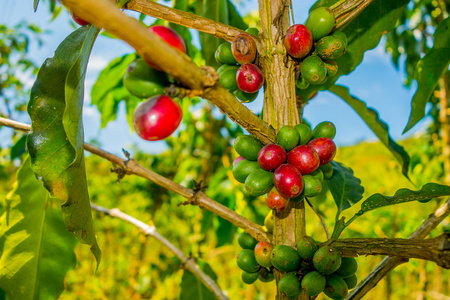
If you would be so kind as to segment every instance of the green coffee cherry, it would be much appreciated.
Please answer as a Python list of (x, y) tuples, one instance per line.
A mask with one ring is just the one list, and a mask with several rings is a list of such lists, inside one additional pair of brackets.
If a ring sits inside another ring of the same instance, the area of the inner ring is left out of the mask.
[(248, 160), (255, 161), (257, 160), (258, 154), (261, 149), (263, 145), (258, 139), (250, 135), (243, 135), (236, 138), (234, 143), (234, 147), (237, 153), (241, 156)]
[(333, 36), (327, 36), (321, 39), (316, 45), (316, 52), (318, 56), (324, 60), (334, 60), (338, 58), (344, 53), (345, 49), (345, 45), (343, 41), (338, 37), (331, 35)]
[(300, 264), (300, 258), (296, 250), (286, 245), (278, 245), (274, 247), (271, 256), (271, 261), (273, 266), (278, 270), (288, 272), (297, 270)]
[(336, 129), (335, 125), (332, 122), (326, 121), (319, 123), (314, 129), (312, 133), (312, 138), (314, 139), (322, 137), (326, 137), (332, 139), (335, 137), (336, 133)]
[(248, 284), (252, 284), (257, 280), (259, 276), (259, 272), (250, 273), (245, 271), (243, 271), (241, 275), (241, 278), (244, 283)]
[(331, 60), (326, 60), (328, 61), (324, 61), (324, 63), (327, 69), (327, 77), (332, 77), (336, 75), (338, 71), (338, 66), (336, 62)]
[(327, 7), (321, 7), (312, 11), (309, 15), (305, 25), (310, 30), (313, 37), (314, 41), (317, 41), (326, 36), (330, 33), (335, 24), (335, 17), (332, 10)]
[(318, 249), (313, 257), (313, 264), (317, 271), (324, 275), (328, 275), (334, 273), (340, 267), (341, 263), (341, 257), (338, 252), (334, 248), (327, 246)]
[(356, 259), (352, 257), (343, 257), (341, 260), (341, 265), (337, 271), (336, 270), (335, 274), (343, 278), (346, 278), (351, 276), (355, 274), (357, 270), (358, 266)]
[(303, 291), (308, 295), (313, 297), (319, 295), (325, 289), (326, 285), (326, 278), (318, 272), (317, 271), (313, 271), (308, 273), (302, 278), (301, 285)]
[(236, 80), (236, 74), (239, 66), (223, 65), (222, 66), (218, 68), (217, 72), (219, 76), (219, 81), (222, 86), (232, 92), (236, 91), (238, 88)]
[(260, 268), (260, 266), (257, 262), (255, 258), (254, 251), (248, 249), (244, 249), (239, 252), (239, 253), (237, 257), (237, 264), (240, 269), (244, 271), (249, 273), (253, 273), (257, 272)]
[(333, 275), (326, 276), (326, 286), (324, 290), (324, 292), (329, 298), (338, 300), (343, 299), (347, 296), (348, 292), (348, 287), (345, 281), (340, 277), (336, 275), (332, 274)]
[(319, 248), (318, 244), (317, 243), (312, 237), (308, 236), (304, 236), (298, 241), (297, 246), (297, 251), (301, 259), (305, 261), (311, 261), (313, 258), (314, 254)]
[(257, 170), (262, 169), (259, 165), (257, 161), (250, 161), (245, 159), (241, 161), (240, 161), (233, 166), (232, 173), (234, 177), (238, 182), (243, 183), (244, 183), (247, 178), (253, 171)]
[(295, 127), (287, 125), (281, 127), (277, 134), (276, 139), (277, 144), (281, 145), (286, 151), (289, 151), (298, 145), (300, 138), (299, 133), (296, 129)]
[(302, 123), (303, 124), (299, 124), (295, 125), (295, 127), (299, 133), (300, 137), (299, 145), (305, 145), (311, 140), (312, 136), (312, 131), (309, 125)]
[(323, 61), (316, 55), (312, 55), (305, 58), (301, 64), (301, 74), (304, 79), (308, 82), (313, 85), (318, 85), (322, 83), (326, 78), (327, 74), (327, 70), (325, 65)]
[(244, 249), (254, 250), (255, 247), (258, 242), (255, 238), (253, 238), (250, 234), (246, 232), (243, 232), (239, 234), (238, 238), (238, 242), (240, 246)]
[(346, 278), (343, 278), (346, 283), (349, 290), (354, 288), (357, 284), (357, 277), (355, 274), (351, 276)]
[(274, 184), (273, 181), (273, 173), (262, 169), (256, 170), (249, 175), (246, 179), (244, 184), (247, 190), (250, 194), (256, 197), (261, 196), (269, 192), (272, 188)]
[(285, 295), (286, 298), (290, 299), (294, 299), (299, 297), (301, 293), (301, 285), (295, 273), (288, 273), (281, 279), (280, 280), (278, 284), (278, 292), (284, 295)]
[(316, 177), (309, 175), (303, 175), (304, 186), (304, 190), (303, 192), (306, 197), (314, 197), (318, 195), (321, 192), (322, 188), (322, 183)]
[(232, 65), (236, 65), (237, 63), (232, 54), (231, 47), (231, 43), (227, 42), (220, 44), (215, 53), (215, 58), (218, 63), (223, 64)]
[(235, 96), (243, 103), (248, 103), (252, 102), (257, 98), (259, 91), (254, 93), (246, 93), (239, 89), (237, 89), (234, 93)]

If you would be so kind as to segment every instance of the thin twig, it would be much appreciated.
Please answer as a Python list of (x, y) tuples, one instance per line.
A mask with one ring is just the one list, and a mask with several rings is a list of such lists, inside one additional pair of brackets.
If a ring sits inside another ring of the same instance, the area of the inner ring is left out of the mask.
[(322, 217), (316, 210), (312, 204), (306, 196), (305, 199), (308, 204), (315, 213), (321, 222), (327, 237), (327, 241), (328, 240), (330, 239), (330, 235), (327, 227)]
[[(230, 222), (234, 225), (243, 229), (259, 241), (266, 241), (271, 242), (272, 239), (270, 235), (262, 229), (262, 227), (254, 223), (225, 206), (212, 199), (202, 192), (189, 189), (178, 184), (165, 177), (143, 167), (135, 159), (125, 160), (117, 156), (90, 144), (84, 143), (84, 149), (98, 156), (105, 158), (123, 169), (123, 174), (133, 174), (142, 177), (182, 196), (194, 203), (212, 212)], [(32, 126), (0, 117), (0, 125), (2, 125), (23, 131), (29, 131)]]
[[(243, 30), (197, 15), (173, 8), (165, 6), (149, 0), (131, 0), (124, 8), (135, 11), (160, 19), (176, 24), (203, 32), (228, 41), (232, 41), (237, 34), (244, 33)], [(257, 37), (253, 36), (257, 42)]]
[[(408, 259), (397, 257), (385, 257), (382, 261), (376, 268), (353, 289), (349, 294), (346, 299), (351, 299), (353, 300), (360, 299), (368, 292), (372, 289), (392, 270), (399, 265), (409, 261)], [(450, 214), (450, 199), (449, 199), (423, 222), (421, 226), (417, 228), (415, 232), (410, 235), (409, 239), (423, 239)]]
[(218, 285), (206, 274), (202, 271), (194, 261), (188, 257), (179, 249), (157, 231), (155, 226), (147, 224), (129, 215), (124, 213), (117, 208), (109, 209), (90, 203), (91, 208), (107, 215), (113, 217), (123, 220), (141, 229), (145, 235), (153, 237), (159, 241), (173, 252), (181, 261), (185, 269), (189, 271), (197, 277), (214, 295), (216, 299), (223, 300), (227, 300), (228, 298), (222, 292)]
[(183, 86), (193, 90), (204, 90), (203, 97), (215, 105), (232, 120), (241, 126), (265, 144), (275, 142), (275, 131), (259, 118), (218, 82), (218, 74), (211, 68), (200, 68), (185, 54), (167, 44), (155, 34), (151, 32), (137, 20), (120, 11), (110, 0), (62, 0), (62, 3), (78, 16), (97, 27), (102, 28), (129, 44), (147, 61), (152, 61), (165, 72), (174, 76)]

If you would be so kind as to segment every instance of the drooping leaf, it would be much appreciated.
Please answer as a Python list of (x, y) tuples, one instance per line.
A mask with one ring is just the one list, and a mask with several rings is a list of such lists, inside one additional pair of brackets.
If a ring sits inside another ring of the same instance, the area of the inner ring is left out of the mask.
[(18, 172), (17, 180), (12, 191), (6, 198), (7, 205), (6, 210), (0, 220), (0, 287), (10, 295), (11, 299), (35, 300), (42, 299), (57, 299), (64, 289), (64, 278), (67, 272), (75, 266), (76, 260), (74, 251), (77, 241), (65, 226), (60, 208), (50, 199), (47, 191), (37, 179), (31, 169), (30, 159), (27, 158)]
[(361, 200), (363, 196), (364, 188), (361, 184), (361, 180), (353, 175), (353, 170), (341, 163), (334, 161), (331, 162), (333, 169), (333, 174), (331, 178), (326, 181), (329, 189), (332, 195), (338, 209), (338, 214), (344, 210), (349, 208)]
[(91, 91), (91, 104), (96, 105), (101, 115), (101, 127), (103, 128), (111, 121), (116, 119), (118, 107), (121, 101), (125, 101), (127, 112), (127, 118), (131, 126), (132, 122), (132, 115), (136, 107), (142, 100), (130, 94), (123, 84), (122, 80), (130, 63), (136, 58), (136, 53), (132, 53), (113, 59), (101, 72), (97, 80), (94, 84)]
[(86, 67), (92, 46), (99, 31), (91, 26), (85, 26), (78, 29), (68, 36), (58, 47), (53, 58), (47, 59), (42, 66), (32, 88), (28, 108), (28, 112), (33, 123), (27, 141), (28, 150), (31, 158), (32, 168), (37, 178), (43, 181), (45, 187), (53, 197), (58, 198), (62, 203), (62, 211), (67, 228), (82, 242), (91, 246), (91, 250), (99, 263), (101, 254), (94, 233), (87, 186), (83, 147), (84, 141), (82, 119), (82, 110)]
[(394, 156), (400, 164), (402, 168), (402, 172), (408, 179), (408, 173), (410, 158), (407, 152), (390, 137), (389, 133), (389, 129), (386, 123), (383, 122), (379, 117), (377, 112), (371, 108), (367, 107), (364, 102), (350, 95), (348, 88), (339, 85), (335, 85), (329, 88), (330, 91), (338, 96), (354, 109), (355, 111), (388, 149)]
[(360, 214), (382, 207), (397, 204), (414, 201), (425, 201), (437, 197), (450, 195), (450, 186), (443, 185), (432, 183), (427, 183), (418, 191), (412, 191), (408, 189), (404, 188), (397, 191), (394, 196), (385, 196), (378, 193), (371, 196), (364, 201), (361, 205), (361, 209), (359, 213)]
[(418, 86), (411, 103), (411, 114), (403, 133), (405, 133), (417, 124), (425, 115), (425, 108), (433, 92), (438, 84), (440, 77), (448, 70), (448, 66), (450, 62), (450, 18), (447, 18), (439, 24), (434, 34), (434, 46), (417, 64), (415, 71), (415, 79), (417, 80)]
[[(206, 288), (204, 284), (194, 275), (190, 271), (185, 270), (183, 276), (182, 275), (181, 290), (180, 299), (183, 300), (199, 299), (200, 300), (211, 300), (215, 299), (214, 294)], [(217, 276), (209, 265), (209, 264), (203, 261), (198, 261), (197, 263), (200, 269), (214, 281), (217, 282)]]
[[(308, 99), (315, 92), (320, 89), (322, 90), (327, 89), (341, 76), (351, 73), (362, 61), (365, 52), (376, 47), (380, 41), (383, 34), (392, 30), (395, 28), (397, 20), (401, 15), (402, 11), (410, 1), (406, 0), (390, 1), (392, 0), (375, 0), (370, 4), (354, 19), (340, 30), (344, 32), (348, 39), (348, 43), (345, 54), (336, 60), (338, 67), (338, 72), (335, 76), (330, 78), (322, 86), (311, 86), (304, 90), (298, 91), (304, 99)], [(311, 10), (323, 6), (330, 6), (338, 1), (335, 0), (319, 0), (312, 6)]]

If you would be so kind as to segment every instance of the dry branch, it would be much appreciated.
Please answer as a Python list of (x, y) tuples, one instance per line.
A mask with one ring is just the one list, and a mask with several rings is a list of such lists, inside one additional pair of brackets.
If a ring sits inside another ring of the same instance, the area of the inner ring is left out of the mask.
[(145, 235), (150, 236), (158, 240), (173, 252), (181, 261), (185, 269), (189, 271), (197, 277), (214, 295), (216, 299), (223, 300), (227, 300), (228, 298), (222, 292), (218, 285), (206, 274), (200, 269), (193, 259), (189, 258), (179, 249), (157, 231), (155, 226), (147, 224), (129, 215), (124, 213), (117, 208), (109, 209), (91, 203), (90, 205), (92, 209), (103, 213), (109, 216), (117, 218), (132, 224), (137, 227), (141, 229)]
[[(105, 151), (95, 146), (85, 143), (84, 149), (94, 154), (104, 158), (112, 162), (122, 169), (123, 174), (133, 174), (142, 177), (182, 196), (188, 199), (188, 204), (198, 205), (212, 212), (230, 222), (234, 225), (243, 229), (259, 241), (271, 241), (271, 236), (264, 231), (261, 226), (254, 223), (225, 206), (212, 199), (202, 192), (189, 189), (178, 184), (165, 177), (160, 175), (141, 166), (138, 162), (133, 159), (129, 160), (125, 160), (115, 155)], [(0, 125), (2, 125), (23, 131), (29, 131), (31, 127), (25, 124), (0, 117)]]
[(165, 72), (171, 74), (185, 86), (192, 90), (204, 90), (203, 97), (215, 105), (223, 112), (227, 114), (230, 118), (264, 143), (267, 144), (275, 141), (275, 131), (261, 120), (230, 93), (218, 83), (218, 75), (210, 68), (200, 68), (185, 54), (178, 50), (173, 48), (149, 31), (137, 20), (123, 13), (109, 0), (99, 0), (95, 1), (85, 0), (61, 0), (65, 5), (78, 16), (97, 27), (102, 28), (129, 44), (145, 59), (153, 62)]
[(450, 234), (443, 234), (438, 237), (424, 240), (422, 239), (404, 239), (396, 238), (392, 239), (384, 238), (367, 238), (341, 239), (334, 242), (330, 245), (339, 251), (343, 256), (348, 257), (360, 255), (379, 255), (394, 256), (397, 258), (403, 258), (405, 259), (414, 258), (433, 261), (440, 266), (447, 269), (450, 269)]
[(237, 28), (190, 13), (180, 10), (165, 6), (149, 0), (131, 0), (124, 8), (135, 11), (160, 19), (176, 24), (203, 32), (228, 41), (232, 41), (236, 35), (245, 32)]

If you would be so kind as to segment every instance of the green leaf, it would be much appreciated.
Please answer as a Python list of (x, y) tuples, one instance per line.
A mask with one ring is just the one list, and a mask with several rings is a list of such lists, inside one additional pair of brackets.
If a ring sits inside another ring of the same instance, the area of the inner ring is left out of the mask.
[(26, 152), (25, 146), (26, 144), (27, 135), (25, 134), (12, 146), (10, 154), (10, 160), (14, 160), (14, 159), (19, 157), (24, 153)]
[(344, 210), (349, 208), (361, 200), (364, 192), (364, 188), (361, 184), (361, 180), (354, 176), (352, 169), (336, 161), (332, 161), (331, 163), (333, 167), (333, 174), (331, 178), (326, 181), (338, 209), (338, 215)]
[[(362, 61), (365, 52), (376, 47), (380, 41), (383, 34), (392, 30), (395, 28), (397, 20), (401, 15), (402, 11), (410, 1), (408, 0), (400, 0), (396, 1), (388, 0), (374, 0), (370, 5), (363, 10), (361, 14), (341, 29), (347, 35), (348, 43), (345, 54), (336, 60), (339, 68), (338, 72), (335, 76), (328, 79), (324, 85), (318, 86), (311, 86), (307, 89), (297, 91), (304, 99), (308, 99), (312, 94), (318, 90), (328, 89), (341, 76), (351, 73)], [(312, 7), (311, 10), (319, 7), (326, 6), (328, 7), (337, 2), (336, 0), (324, 0), (316, 2)]]
[(49, 197), (47, 190), (42, 187), (42, 183), (36, 179), (31, 169), (29, 156), (18, 171), (17, 181), (12, 192), (6, 198), (7, 208), (0, 220), (0, 287), (9, 294), (12, 299), (21, 299), (26, 300), (37, 299), (57, 299), (64, 289), (64, 278), (68, 271), (76, 265), (76, 259), (74, 251), (77, 242), (71, 233), (66, 230), (61, 211)]
[(386, 123), (379, 119), (377, 112), (371, 108), (367, 107), (365, 103), (349, 94), (348, 88), (338, 85), (333, 85), (329, 90), (343, 100), (355, 110), (355, 111), (363, 120), (375, 134), (379, 139), (395, 157), (402, 167), (402, 174), (408, 178), (408, 173), (410, 158), (407, 152), (390, 137), (389, 133), (389, 129)]
[(34, 0), (33, 9), (34, 7), (34, 12), (36, 12), (38, 7), (39, 1), (40, 0)]
[(91, 91), (91, 104), (96, 105), (101, 115), (101, 127), (104, 128), (108, 122), (115, 120), (117, 116), (117, 112), (119, 104), (122, 100), (126, 102), (128, 120), (130, 125), (132, 124), (132, 114), (138, 103), (142, 101), (142, 100), (130, 94), (123, 85), (122, 80), (130, 63), (137, 58), (135, 53), (131, 53), (114, 59), (101, 72), (97, 80), (94, 84)]
[(403, 133), (405, 133), (417, 124), (425, 115), (425, 108), (433, 92), (438, 84), (439, 78), (448, 70), (448, 66), (450, 62), (450, 18), (447, 18), (439, 24), (434, 34), (434, 45), (424, 57), (419, 60), (415, 69), (415, 79), (417, 80), (418, 86), (411, 103), (411, 114)]
[(82, 111), (84, 88), (84, 81), (87, 63), (92, 46), (99, 31), (91, 26), (84, 26), (75, 31), (66, 38), (57, 49), (54, 57), (46, 60), (40, 70), (31, 91), (30, 100), (28, 110), (32, 123), (32, 127), (27, 140), (27, 146), (31, 159), (33, 171), (38, 178), (43, 181), (45, 187), (53, 197), (60, 199), (65, 223), (69, 231), (73, 233), (81, 242), (89, 245), (99, 264), (101, 252), (97, 244), (92, 221), (86, 177), (83, 147), (84, 141), (82, 119)]
[(428, 183), (423, 186), (421, 190), (417, 191), (412, 191), (408, 189), (404, 188), (397, 191), (394, 196), (385, 196), (378, 193), (371, 196), (364, 201), (361, 205), (361, 209), (358, 214), (361, 215), (367, 212), (378, 208), (407, 202), (416, 201), (425, 201), (437, 197), (442, 196), (446, 196), (450, 195), (450, 186), (443, 185), (432, 183)]
[[(215, 299), (214, 294), (206, 288), (204, 284), (194, 275), (190, 271), (185, 270), (182, 278), (180, 300), (189, 300), (193, 299), (204, 300), (211, 300)], [(209, 264), (203, 261), (198, 261), (197, 263), (200, 269), (206, 274), (214, 281), (217, 282), (217, 276), (209, 265)]]
[[(203, 17), (229, 25), (229, 17), (227, 0), (201, 0), (198, 1), (196, 10), (197, 14)], [(203, 33), (199, 33), (203, 58), (205, 59), (206, 65), (217, 67), (218, 63), (215, 61), (214, 54), (219, 45), (224, 42), (223, 40), (215, 37), (209, 34)]]
[(242, 17), (240, 16), (232, 2), (229, 0), (227, 0), (229, 16), (229, 21), (230, 25), (237, 28), (242, 30), (246, 30), (248, 27), (248, 26), (244, 21)]

